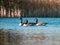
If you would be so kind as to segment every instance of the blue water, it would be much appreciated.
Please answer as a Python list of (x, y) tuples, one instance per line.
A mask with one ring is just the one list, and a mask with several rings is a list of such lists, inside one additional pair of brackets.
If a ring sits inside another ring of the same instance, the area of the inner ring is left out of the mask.
[[(22, 26), (19, 26), (20, 19), (18, 18), (0, 18), (0, 29), (14, 29), (13, 32), (17, 32), (27, 34), (31, 33), (29, 34), (36, 33), (41, 33), (42, 32), (47, 34), (48, 35), (55, 35), (53, 34), (59, 35), (60, 33), (60, 18), (38, 18), (39, 20), (39, 22), (45, 22), (49, 23), (45, 26), (30, 26), (26, 27)], [(35, 22), (34, 19), (35, 18), (23, 18), (23, 22), (25, 19), (28, 19), (29, 22)]]

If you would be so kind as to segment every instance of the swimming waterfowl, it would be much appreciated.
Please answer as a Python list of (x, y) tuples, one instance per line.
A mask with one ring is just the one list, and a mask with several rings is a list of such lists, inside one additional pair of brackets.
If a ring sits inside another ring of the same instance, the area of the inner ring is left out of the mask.
[(38, 19), (36, 17), (36, 22), (34, 23), (29, 23), (27, 19), (26, 19), (24, 23), (20, 23), (19, 26), (35, 26), (33, 25), (39, 26), (43, 26), (47, 24), (47, 23), (42, 22), (38, 22)]
[(48, 23), (38, 22), (38, 19), (36, 17), (35, 21), (37, 22), (35, 22), (37, 26), (42, 26)]
[(30, 25), (27, 19), (26, 18), (25, 24), (24, 22), (23, 26), (30, 26), (31, 24)]

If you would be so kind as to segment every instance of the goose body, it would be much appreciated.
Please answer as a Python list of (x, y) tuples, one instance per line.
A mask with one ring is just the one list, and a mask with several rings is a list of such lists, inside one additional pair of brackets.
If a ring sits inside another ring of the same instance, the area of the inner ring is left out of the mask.
[(35, 25), (40, 26), (42, 26), (47, 24), (48, 23), (39, 22)]
[(22, 26), (22, 23), (19, 23), (19, 26)]
[(31, 24), (27, 23), (28, 24), (23, 24), (23, 26), (31, 26)]

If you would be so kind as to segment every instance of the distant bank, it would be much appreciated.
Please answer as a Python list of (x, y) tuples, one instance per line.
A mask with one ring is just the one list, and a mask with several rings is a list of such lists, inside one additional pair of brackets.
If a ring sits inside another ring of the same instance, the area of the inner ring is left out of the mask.
[(40, 9), (42, 8), (32, 10), (28, 9), (30, 10), (22, 10), (22, 11), (18, 9), (12, 10), (8, 10), (7, 12), (5, 8), (1, 8), (0, 13), (0, 18), (5, 17), (9, 17), (7, 18), (11, 17), (12, 18), (16, 17), (20, 17), (21, 14), (23, 17), (60, 17), (60, 11), (59, 10), (51, 9)]
[(12, 1), (8, 0), (9, 1), (5, 0), (1, 0), (0, 3), (0, 17), (19, 17), (21, 15), (24, 17), (60, 17), (60, 0), (13, 0), (15, 1), (11, 0)]

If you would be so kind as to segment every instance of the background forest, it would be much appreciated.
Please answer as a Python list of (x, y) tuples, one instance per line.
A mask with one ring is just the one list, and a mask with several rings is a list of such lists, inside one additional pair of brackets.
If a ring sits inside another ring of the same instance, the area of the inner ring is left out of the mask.
[(60, 17), (60, 0), (0, 0), (0, 17), (19, 17), (21, 15), (24, 17)]

